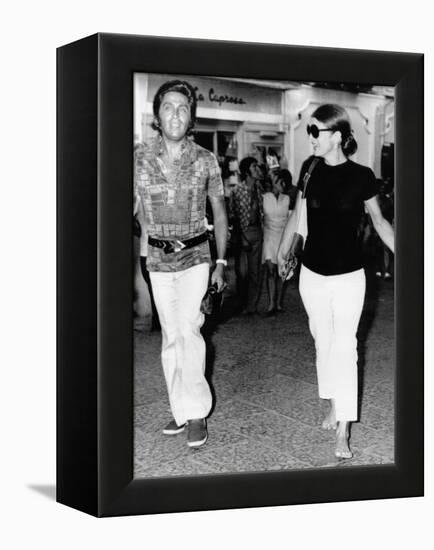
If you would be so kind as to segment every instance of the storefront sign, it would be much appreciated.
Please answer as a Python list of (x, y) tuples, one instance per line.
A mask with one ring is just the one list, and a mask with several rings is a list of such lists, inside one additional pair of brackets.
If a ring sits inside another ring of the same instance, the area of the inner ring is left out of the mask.
[(186, 80), (195, 88), (199, 107), (211, 109), (216, 109), (277, 114), (281, 114), (281, 91), (242, 82), (235, 82), (228, 80), (194, 76), (190, 77), (185, 75), (172, 75), (150, 74), (148, 85), (148, 101), (152, 102), (155, 94), (159, 87), (165, 82), (169, 80), (176, 79)]
[[(220, 106), (226, 103), (240, 105), (245, 105), (248, 103), (241, 97), (236, 97), (229, 95), (225, 94), (225, 95), (220, 94), (213, 89), (215, 88), (209, 88), (207, 95), (210, 102), (216, 102)], [(195, 89), (198, 102), (205, 101), (205, 96), (196, 85)]]

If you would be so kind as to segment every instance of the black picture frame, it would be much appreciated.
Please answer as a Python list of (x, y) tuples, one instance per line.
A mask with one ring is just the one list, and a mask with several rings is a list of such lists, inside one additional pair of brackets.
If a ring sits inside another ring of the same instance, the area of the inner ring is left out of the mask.
[[(423, 419), (423, 54), (275, 45), (107, 34), (96, 34), (60, 48), (57, 52), (57, 365), (57, 501), (99, 517), (125, 515), (419, 496), (423, 495), (424, 424)], [(133, 72), (206, 75), (253, 78), (372, 83), (396, 87), (396, 180), (397, 192), (396, 323), (395, 464), (348, 468), (191, 476), (171, 478), (133, 479), (133, 340), (132, 306), (133, 292), (132, 186), (133, 182)]]

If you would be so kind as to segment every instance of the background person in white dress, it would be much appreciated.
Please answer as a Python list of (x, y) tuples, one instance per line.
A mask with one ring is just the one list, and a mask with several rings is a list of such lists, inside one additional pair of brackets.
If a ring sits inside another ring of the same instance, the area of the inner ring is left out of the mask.
[(277, 266), (277, 254), (281, 237), (291, 211), (292, 202), (288, 192), (291, 187), (291, 174), (286, 170), (284, 171), (279, 170), (270, 172), (270, 190), (264, 193), (263, 198), (263, 239), (262, 262), (264, 269), (269, 301), (267, 312), (269, 316), (277, 311), (282, 311), (282, 298), (283, 284), (279, 276)]

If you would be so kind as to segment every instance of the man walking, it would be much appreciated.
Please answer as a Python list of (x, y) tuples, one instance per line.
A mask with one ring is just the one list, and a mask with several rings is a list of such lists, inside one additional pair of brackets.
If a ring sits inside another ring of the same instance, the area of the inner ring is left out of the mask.
[[(260, 274), (262, 243), (262, 226), (263, 204), (260, 182), (262, 174), (257, 161), (254, 157), (244, 157), (240, 163), (240, 172), (241, 184), (234, 189), (233, 196), (233, 209), (240, 240), (240, 245), (238, 261), (239, 266), (238, 271), (239, 284), (237, 284), (243, 313), (250, 314), (256, 313), (259, 299), (260, 283)], [(245, 269), (240, 268), (244, 263)]]
[(216, 284), (218, 292), (223, 290), (227, 229), (227, 222), (223, 185), (217, 160), (213, 154), (196, 144), (189, 136), (195, 122), (197, 102), (194, 89), (187, 81), (172, 80), (163, 84), (156, 93), (153, 101), (154, 127), (159, 134), (156, 138), (139, 146), (135, 154), (135, 192), (139, 196), (148, 235), (148, 252), (147, 263), (162, 330), (162, 364), (173, 418), (163, 430), (165, 435), (174, 435), (187, 429), (187, 442), (190, 447), (202, 446), (208, 438), (206, 422), (212, 403), (210, 388), (205, 378), (205, 343), (200, 332), (205, 317), (200, 311), (200, 305), (208, 286), (211, 259), (206, 230), (205, 212), (207, 196), (212, 206), (218, 259), (211, 276), (211, 284)]

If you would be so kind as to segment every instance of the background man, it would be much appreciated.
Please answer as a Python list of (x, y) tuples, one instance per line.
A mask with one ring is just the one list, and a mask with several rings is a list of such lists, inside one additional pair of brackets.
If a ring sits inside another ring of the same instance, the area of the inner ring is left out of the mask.
[(262, 178), (262, 172), (255, 157), (244, 157), (239, 164), (241, 183), (233, 190), (233, 211), (239, 233), (240, 242), (239, 273), (237, 273), (238, 292), (240, 297), (243, 313), (251, 314), (257, 312), (257, 303), (259, 298), (261, 254), (262, 248), (262, 198), (260, 182)]
[(153, 105), (154, 120), (153, 127), (160, 133), (157, 138), (139, 147), (135, 155), (135, 186), (146, 223), (149, 240), (147, 267), (149, 271), (162, 330), (162, 362), (173, 418), (162, 432), (167, 435), (181, 433), (187, 425), (187, 442), (190, 447), (202, 446), (207, 440), (206, 418), (212, 406), (211, 392), (205, 377), (205, 343), (200, 332), (204, 317), (200, 310), (201, 301), (207, 289), (211, 259), (206, 233), (205, 218), (206, 199), (208, 195), (212, 209), (218, 258), (211, 277), (211, 284), (216, 284), (219, 292), (224, 288), (223, 270), (226, 262), (227, 221), (223, 185), (217, 160), (213, 154), (196, 144), (189, 136), (195, 122), (197, 104), (194, 88), (186, 81), (172, 80), (163, 84), (155, 94)]

